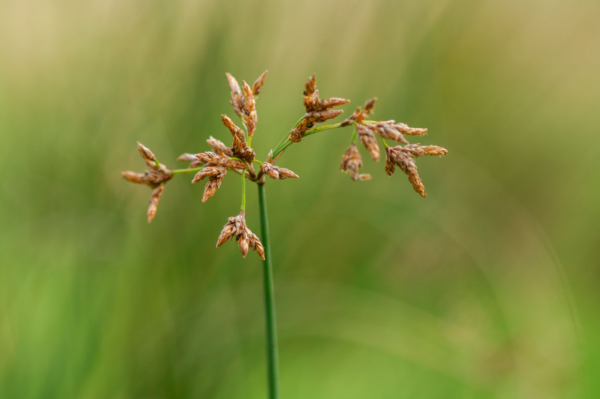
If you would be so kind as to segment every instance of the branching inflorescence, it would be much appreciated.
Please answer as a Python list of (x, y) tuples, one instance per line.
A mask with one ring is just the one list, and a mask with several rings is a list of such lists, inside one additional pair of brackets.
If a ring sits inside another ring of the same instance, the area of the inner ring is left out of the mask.
[[(149, 149), (138, 143), (140, 154), (150, 169), (143, 173), (123, 172), (124, 178), (131, 182), (145, 184), (153, 189), (148, 210), (148, 222), (154, 218), (165, 184), (177, 175), (195, 172), (192, 184), (207, 179), (202, 201), (206, 201), (214, 195), (229, 171), (242, 176), (242, 200), (241, 211), (237, 216), (229, 218), (218, 239), (217, 248), (231, 238), (237, 242), (243, 257), (252, 248), (264, 261), (265, 251), (258, 237), (248, 229), (245, 219), (245, 180), (265, 185), (265, 176), (279, 180), (299, 177), (294, 172), (274, 165), (290, 145), (300, 142), (306, 137), (319, 132), (349, 126), (354, 128), (350, 146), (342, 156), (341, 170), (357, 181), (370, 179), (372, 175), (359, 173), (363, 161), (356, 145), (357, 140), (361, 141), (374, 161), (380, 161), (379, 138), (384, 146), (386, 154), (385, 171), (390, 176), (394, 173), (396, 166), (406, 174), (413, 187), (422, 197), (426, 196), (423, 184), (417, 172), (415, 158), (430, 155), (445, 155), (448, 150), (437, 146), (424, 146), (409, 143), (405, 136), (420, 136), (427, 133), (427, 129), (410, 127), (403, 123), (397, 123), (393, 120), (375, 121), (367, 119), (374, 109), (376, 98), (368, 100), (362, 108), (358, 108), (350, 117), (339, 123), (315, 127), (338, 116), (344, 111), (335, 108), (351, 101), (341, 98), (321, 99), (316, 86), (316, 76), (310, 77), (306, 83), (303, 100), (306, 112), (275, 148), (268, 155), (264, 162), (256, 160), (251, 143), (257, 128), (256, 100), (261, 91), (267, 75), (266, 70), (250, 87), (244, 80), (241, 87), (233, 76), (226, 74), (231, 92), (231, 104), (244, 129), (240, 128), (226, 115), (221, 116), (223, 125), (229, 130), (232, 136), (231, 148), (211, 136), (207, 141), (213, 150), (196, 154), (183, 154), (177, 160), (191, 163), (186, 169), (170, 170), (160, 163)], [(385, 140), (395, 141), (399, 144), (391, 148)]]

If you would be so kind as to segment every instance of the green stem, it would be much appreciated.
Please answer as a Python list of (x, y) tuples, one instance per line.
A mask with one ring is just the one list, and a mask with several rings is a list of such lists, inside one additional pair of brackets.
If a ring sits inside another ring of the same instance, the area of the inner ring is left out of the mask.
[(306, 131), (306, 132), (304, 135), (304, 137), (323, 131), (337, 128), (342, 127), (341, 122), (339, 123), (334, 124), (330, 125), (327, 125), (317, 128)]
[(265, 251), (265, 260), (263, 263), (263, 279), (265, 307), (266, 325), (267, 361), (269, 399), (279, 399), (278, 378), (278, 358), (277, 337), (274, 293), (273, 270), (270, 245), (266, 199), (264, 183), (258, 185), (259, 205), (259, 209), (262, 237), (262, 241)]
[(185, 169), (172, 170), (172, 175), (182, 174), (189, 173), (196, 173), (202, 169), (204, 167), (197, 167), (199, 168)]
[[(312, 135), (319, 132), (338, 128), (343, 127), (341, 122), (335, 124), (323, 126), (318, 128), (312, 129), (305, 132), (304, 137)], [(274, 150), (273, 157), (275, 157), (288, 147), (295, 143), (291, 141), (290, 142), (288, 138), (287, 141), (282, 141), (278, 147)]]
[(242, 200), (241, 211), (245, 211), (246, 207), (246, 183), (245, 170), (246, 169), (242, 170)]

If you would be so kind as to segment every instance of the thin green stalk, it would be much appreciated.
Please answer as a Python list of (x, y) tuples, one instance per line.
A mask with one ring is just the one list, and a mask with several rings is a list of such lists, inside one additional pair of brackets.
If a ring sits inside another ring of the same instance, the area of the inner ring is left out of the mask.
[(277, 338), (273, 274), (273, 270), (270, 245), (266, 199), (264, 183), (258, 184), (259, 206), (259, 212), (262, 236), (262, 241), (265, 251), (265, 260), (263, 263), (263, 280), (265, 307), (266, 327), (267, 362), (268, 376), (268, 385), (269, 399), (279, 399), (278, 357)]
[(354, 130), (351, 140), (352, 143), (356, 143), (357, 135), (358, 132), (357, 131), (356, 124), (352, 125), (354, 126)]
[[(312, 129), (305, 132), (304, 137), (312, 135), (319, 132), (338, 128), (343, 127), (341, 122), (335, 124), (323, 126), (318, 128)], [(273, 154), (273, 158), (274, 158), (287, 148), (295, 143), (286, 138), (287, 141), (283, 141), (275, 149)]]
[(306, 131), (306, 134), (305, 132), (304, 137), (323, 131), (337, 128), (342, 127), (342, 126), (341, 122), (335, 124), (327, 125), (317, 128)]
[(203, 167), (197, 167), (199, 168), (185, 169), (172, 170), (172, 175), (182, 174), (189, 173), (196, 173), (200, 171)]
[(246, 205), (246, 185), (245, 168), (242, 172), (241, 177), (242, 175), (242, 200), (241, 211), (244, 211), (245, 213)]

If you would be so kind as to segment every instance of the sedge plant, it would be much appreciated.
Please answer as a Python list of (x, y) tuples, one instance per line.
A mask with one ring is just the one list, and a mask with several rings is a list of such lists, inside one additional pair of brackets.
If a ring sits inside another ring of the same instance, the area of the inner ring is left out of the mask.
[[(379, 139), (386, 150), (385, 172), (391, 177), (397, 167), (406, 174), (415, 191), (426, 198), (424, 187), (417, 171), (416, 158), (429, 155), (445, 155), (448, 151), (440, 146), (410, 144), (405, 136), (421, 136), (428, 132), (426, 128), (413, 128), (393, 120), (377, 121), (368, 118), (373, 111), (376, 99), (369, 100), (349, 117), (338, 123), (317, 126), (339, 116), (344, 111), (336, 108), (351, 102), (346, 99), (334, 97), (326, 99), (320, 98), (315, 75), (308, 78), (303, 96), (305, 113), (270, 152), (263, 161), (257, 160), (255, 152), (251, 146), (258, 124), (256, 101), (263, 87), (267, 74), (266, 70), (250, 87), (244, 80), (241, 87), (233, 75), (226, 74), (231, 92), (231, 104), (242, 125), (242, 130), (228, 115), (221, 115), (223, 124), (232, 134), (232, 143), (230, 147), (211, 136), (207, 141), (212, 150), (196, 154), (188, 153), (181, 155), (177, 160), (189, 162), (188, 168), (170, 170), (158, 160), (152, 151), (138, 142), (139, 152), (149, 169), (143, 173), (123, 172), (123, 177), (128, 181), (147, 185), (153, 189), (147, 213), (148, 223), (154, 219), (165, 184), (179, 175), (194, 174), (192, 184), (207, 180), (202, 199), (203, 203), (213, 196), (221, 185), (227, 173), (237, 174), (242, 187), (241, 205), (239, 214), (228, 219), (217, 240), (216, 246), (219, 247), (229, 240), (236, 241), (244, 259), (251, 248), (263, 261), (263, 281), (265, 313), (269, 399), (278, 399), (278, 359), (277, 336), (274, 295), (273, 269), (270, 244), (265, 187), (267, 179), (278, 180), (299, 177), (295, 172), (275, 165), (289, 147), (312, 135), (334, 129), (349, 127), (351, 131), (350, 146), (343, 155), (340, 169), (355, 181), (368, 180), (372, 175), (360, 173), (362, 158), (357, 146), (357, 140), (363, 144), (374, 161), (380, 161)], [(248, 228), (245, 218), (247, 182), (256, 184), (258, 188), (261, 239)], [(391, 147), (386, 140), (397, 143)]]

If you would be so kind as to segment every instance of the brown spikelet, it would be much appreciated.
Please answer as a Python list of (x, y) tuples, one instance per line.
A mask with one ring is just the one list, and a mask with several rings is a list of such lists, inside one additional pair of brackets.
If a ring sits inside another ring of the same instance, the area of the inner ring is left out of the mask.
[(212, 147), (215, 152), (221, 155), (228, 156), (233, 156), (232, 149), (228, 147), (222, 142), (221, 141), (210, 136), (210, 137), (211, 138), (207, 139), (207, 143)]
[(129, 171), (125, 171), (127, 172), (122, 172), (122, 175), (124, 178), (126, 180), (133, 183), (144, 183), (143, 179), (144, 175)]
[(208, 177), (212, 176), (216, 176), (221, 173), (223, 169), (227, 170), (226, 169), (218, 166), (206, 166), (195, 175), (192, 181), (192, 183), (196, 183)]
[(242, 161), (234, 159), (230, 159), (230, 157), (221, 155), (214, 152), (207, 151), (209, 152), (201, 153), (195, 155), (197, 159), (200, 163), (205, 163), (207, 167), (214, 166), (225, 166), (229, 168), (236, 169), (243, 169), (247, 168), (247, 164)]
[(222, 118), (222, 122), (230, 131), (233, 137), (244, 138), (245, 134), (243, 130), (237, 126), (235, 124), (227, 115), (223, 114), (221, 116)]
[(391, 155), (392, 147), (387, 147), (386, 150), (386, 156), (385, 171), (388, 176), (391, 176), (395, 171), (395, 164), (391, 157)]
[(215, 194), (220, 185), (220, 181), (217, 177), (211, 176), (208, 180), (205, 186), (204, 192), (203, 193), (202, 202), (205, 202)]
[(373, 160), (379, 161), (380, 157), (380, 151), (378, 143), (376, 138), (372, 131), (371, 131), (365, 126), (361, 124), (357, 124), (356, 127), (358, 134), (359, 138), (369, 152)]
[(388, 122), (377, 122), (373, 124), (365, 124), (365, 126), (374, 132), (378, 133), (382, 138), (386, 139), (390, 139), (405, 144), (410, 144), (404, 137), (402, 133), (395, 129), (394, 125)]
[(241, 90), (239, 85), (236, 79), (230, 74), (226, 72), (226, 76), (230, 87), (231, 93), (231, 98), (230, 102), (233, 107), (234, 111), (238, 116), (242, 117), (242, 110), (243, 104)]
[(264, 162), (261, 166), (262, 172), (266, 174), (270, 177), (274, 179), (280, 179), (282, 180), (288, 178), (298, 178), (298, 175), (291, 170), (275, 166), (268, 162)]
[(333, 97), (335, 98), (331, 98), (324, 100), (319, 100), (318, 104), (317, 105), (317, 110), (324, 110), (329, 109), (333, 107), (344, 105), (350, 102), (350, 100), (341, 98), (337, 98)]
[(241, 253), (244, 258), (246, 257), (249, 250), (249, 245), (247, 232), (245, 230), (243, 233), (237, 236), (237, 240), (239, 248)]
[(164, 187), (163, 185), (159, 185), (152, 193), (151, 196), (147, 213), (148, 221), (149, 224), (152, 221), (155, 216), (157, 211), (157, 207), (161, 197)]
[(252, 90), (248, 84), (244, 80), (243, 82), (242, 90), (243, 96), (243, 113), (242, 118), (248, 132), (249, 137), (253, 137), (256, 129), (257, 119), (257, 115), (255, 105), (255, 101)]
[(155, 165), (156, 158), (152, 151), (139, 142), (137, 142), (138, 146), (138, 149), (142, 157), (145, 161), (148, 161)]
[(310, 123), (321, 123), (334, 118), (343, 113), (343, 110), (328, 109), (323, 111), (307, 113), (304, 118)]
[(249, 247), (255, 251), (259, 256), (262, 260), (265, 260), (265, 253), (263, 245), (255, 234), (251, 232), (249, 232), (248, 237)]
[(258, 96), (260, 93), (264, 84), (268, 72), (266, 69), (257, 79), (252, 86), (252, 92), (254, 96)]
[(359, 170), (362, 166), (362, 161), (359, 150), (353, 142), (345, 153), (344, 153), (341, 164), (340, 169), (346, 173), (350, 175), (351, 179), (355, 181), (366, 180), (372, 179), (370, 174), (359, 174)]
[(234, 217), (230, 217), (227, 224), (225, 225), (220, 234), (217, 242), (216, 247), (219, 247), (234, 235), (236, 230), (235, 227), (235, 219)]
[(307, 82), (305, 86), (305, 96), (312, 96), (314, 93), (316, 89), (316, 75), (313, 75), (309, 77)]
[(372, 98), (365, 103), (364, 108), (363, 106), (364, 111), (367, 115), (373, 112), (374, 107), (377, 100), (377, 98)]
[(392, 163), (397, 165), (408, 177), (415, 191), (419, 193), (422, 197), (426, 197), (423, 184), (418, 174), (416, 164), (413, 156), (410, 151), (398, 146), (396, 147), (390, 147), (386, 149), (386, 153), (387, 157), (386, 162), (386, 171), (390, 176), (394, 169), (393, 166), (388, 166)]
[(395, 129), (405, 135), (415, 135), (420, 136), (426, 134), (429, 130), (425, 128), (413, 128), (403, 123), (398, 123), (394, 125)]
[(431, 155), (443, 156), (448, 152), (445, 148), (433, 145), (427, 146), (421, 146), (417, 144), (413, 144), (411, 145), (407, 145), (403, 147), (405, 151), (408, 151), (412, 156), (419, 157)]
[(197, 156), (194, 154), (185, 153), (183, 154), (177, 158), (178, 161), (187, 162), (193, 162), (197, 160)]

